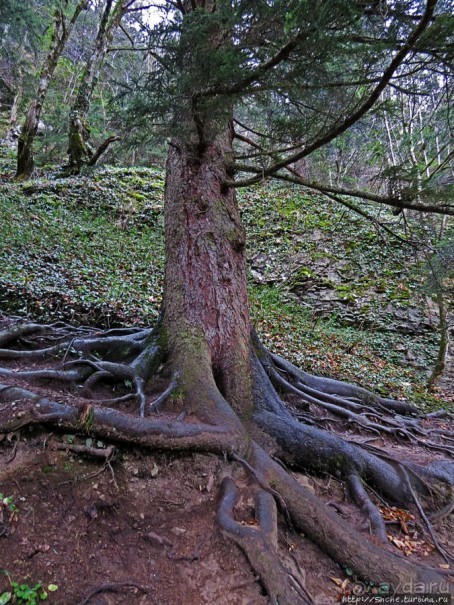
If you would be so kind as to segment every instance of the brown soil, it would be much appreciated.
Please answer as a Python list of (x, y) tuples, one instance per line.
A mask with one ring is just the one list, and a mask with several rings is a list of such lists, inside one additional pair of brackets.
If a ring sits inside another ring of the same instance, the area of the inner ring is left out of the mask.
[[(147, 593), (133, 587), (121, 587), (118, 592), (104, 591), (89, 600), (90, 605), (138, 604), (169, 605), (264, 605), (269, 602), (242, 552), (220, 534), (215, 522), (219, 480), (226, 463), (212, 456), (198, 455), (179, 457), (136, 450), (119, 450), (110, 466), (57, 448), (68, 443), (66, 435), (25, 430), (22, 435), (7, 435), (0, 444), (0, 491), (5, 495), (13, 495), (19, 514), (11, 520), (5, 515), (5, 533), (0, 539), (0, 568), (8, 571), (13, 579), (33, 585), (39, 580), (44, 586), (54, 582), (59, 588), (46, 602), (63, 605), (77, 605), (94, 588), (113, 583), (134, 582), (146, 589)], [(339, 590), (332, 578), (347, 579), (345, 572), (299, 533), (282, 528), (281, 555), (289, 567), (299, 566), (305, 572), (307, 587), (319, 605), (337, 603)], [(367, 535), (368, 530), (360, 513), (349, 503), (340, 484), (333, 479), (318, 480), (300, 475), (300, 480), (324, 498), (339, 505), (339, 512)], [(239, 502), (238, 515), (246, 523), (251, 522), (252, 502)], [(438, 567), (442, 560), (431, 548), (429, 556), (416, 553), (411, 557), (424, 559), (426, 564)], [(449, 528), (446, 519), (437, 529), (443, 529), (441, 539), (449, 547)], [(7, 577), (0, 578), (0, 593), (8, 588)], [(240, 469), (237, 480), (248, 482)], [(399, 528), (393, 527), (390, 532), (399, 537)], [(74, 443), (85, 444), (85, 439), (76, 437)]]
[[(93, 589), (104, 584), (135, 582), (149, 592), (124, 586), (117, 592), (103, 592), (90, 599), (90, 605), (137, 604), (182, 605), (222, 604), (229, 605), (265, 605), (268, 601), (242, 552), (219, 533), (215, 521), (219, 479), (226, 463), (212, 456), (194, 455), (182, 458), (139, 451), (119, 450), (110, 466), (57, 448), (68, 443), (66, 435), (25, 430), (21, 435), (8, 435), (0, 445), (0, 491), (5, 495), (12, 495), (18, 507), (16, 519), (4, 514), (6, 532), (0, 539), (0, 568), (8, 571), (13, 579), (33, 585), (39, 580), (44, 586), (50, 583), (58, 584), (58, 591), (49, 597), (48, 603), (76, 605)], [(336, 585), (328, 578), (343, 576), (342, 570), (300, 534), (287, 530), (281, 545), (282, 554), (290, 566), (297, 562), (308, 576), (308, 588), (324, 603), (336, 603)], [(251, 502), (240, 502), (238, 515), (250, 523)], [(8, 588), (7, 577), (0, 578), (0, 593)], [(75, 438), (74, 443), (85, 444), (85, 438)], [(311, 479), (302, 478), (307, 484), (314, 485)], [(326, 482), (320, 482), (321, 490), (327, 488)]]

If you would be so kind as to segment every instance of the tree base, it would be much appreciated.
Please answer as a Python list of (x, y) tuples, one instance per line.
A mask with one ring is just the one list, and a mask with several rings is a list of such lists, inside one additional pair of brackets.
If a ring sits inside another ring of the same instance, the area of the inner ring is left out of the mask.
[[(0, 334), (0, 354), (8, 367), (0, 368), (0, 401), (4, 402), (0, 412), (0, 431), (8, 434), (30, 425), (50, 425), (66, 431), (154, 449), (210, 453), (230, 460), (232, 469), (241, 466), (248, 473), (256, 526), (245, 527), (234, 517), (237, 488), (233, 479), (223, 479), (220, 489), (218, 524), (223, 533), (239, 545), (260, 577), (272, 603), (311, 603), (311, 598), (297, 574), (279, 562), (276, 503), (284, 521), (299, 529), (339, 564), (352, 569), (360, 579), (387, 583), (396, 588), (404, 583), (423, 583), (444, 590), (447, 579), (435, 570), (409, 562), (392, 550), (375, 493), (385, 500), (415, 509), (441, 556), (451, 565), (453, 558), (437, 540), (424, 508), (441, 508), (452, 500), (453, 474), (449, 458), (454, 450), (453, 434), (426, 423), (413, 406), (375, 396), (353, 385), (308, 375), (281, 358), (268, 353), (253, 334), (255, 412), (246, 423), (240, 421), (219, 392), (215, 397), (218, 414), (210, 423), (200, 417), (192, 405), (188, 409), (185, 386), (178, 371), (170, 375), (159, 323), (154, 329), (116, 329), (101, 333), (60, 324), (49, 326), (23, 323), (7, 325)], [(287, 468), (332, 476), (344, 483), (372, 531), (370, 537), (358, 532), (296, 480)], [(415, 448), (423, 448), (434, 460), (432, 465), (421, 465), (387, 454), (382, 444), (405, 441)], [(57, 383), (66, 385), (62, 403), (42, 395)], [(302, 411), (291, 411), (281, 395), (290, 395), (293, 407), (299, 403)], [(341, 436), (340, 423), (351, 429), (348, 440)], [(46, 360), (61, 357), (59, 367), (49, 367)], [(25, 362), (34, 367), (25, 370), (14, 367)], [(34, 383), (33, 390), (21, 386)]]

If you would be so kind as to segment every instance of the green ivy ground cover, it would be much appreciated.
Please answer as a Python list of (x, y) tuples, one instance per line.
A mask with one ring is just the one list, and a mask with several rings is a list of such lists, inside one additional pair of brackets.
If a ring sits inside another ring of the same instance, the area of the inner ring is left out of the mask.
[[(380, 236), (372, 225), (347, 210), (324, 203), (316, 196), (304, 196), (294, 188), (266, 185), (241, 194), (240, 201), (249, 240), (251, 314), (266, 343), (308, 370), (357, 382), (381, 392), (410, 398), (425, 407), (435, 407), (439, 402), (424, 389), (425, 378), (436, 351), (436, 333), (428, 330), (418, 335), (345, 326), (336, 311), (320, 316), (292, 292), (298, 285), (319, 279), (322, 286), (326, 281), (341, 301), (345, 297), (347, 306), (373, 288), (375, 293), (361, 312), (376, 316), (378, 327), (383, 309), (392, 302), (403, 307), (416, 301), (417, 280), (410, 280), (411, 254), (395, 244), (386, 249)], [(61, 319), (104, 326), (153, 323), (159, 311), (164, 265), (163, 214), (162, 207), (164, 180), (161, 170), (141, 168), (103, 168), (78, 179), (40, 179), (15, 185), (9, 177), (12, 172), (11, 158), (4, 154), (0, 161), (0, 174), (3, 180), (0, 190), (0, 264), (0, 310), (5, 313), (31, 316), (47, 321)], [(404, 358), (409, 353), (419, 361), (416, 365), (407, 365)], [(253, 269), (261, 258), (259, 272)], [(338, 278), (330, 281), (333, 270)]]

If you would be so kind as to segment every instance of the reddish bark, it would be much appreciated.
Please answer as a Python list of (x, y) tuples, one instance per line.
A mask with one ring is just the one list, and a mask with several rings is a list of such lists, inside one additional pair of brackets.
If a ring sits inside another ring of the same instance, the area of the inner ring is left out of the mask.
[(165, 299), (164, 322), (175, 369), (184, 372), (183, 382), (198, 388), (212, 373), (218, 388), (239, 415), (249, 415), (252, 410), (252, 396), (250, 364), (250, 325), (246, 284), (245, 237), (234, 190), (223, 190), (222, 185), (227, 176), (227, 162), (232, 150), (232, 137), (229, 129), (200, 150), (198, 146), (185, 146), (179, 141), (174, 141), (168, 154), (165, 198), (166, 246)]

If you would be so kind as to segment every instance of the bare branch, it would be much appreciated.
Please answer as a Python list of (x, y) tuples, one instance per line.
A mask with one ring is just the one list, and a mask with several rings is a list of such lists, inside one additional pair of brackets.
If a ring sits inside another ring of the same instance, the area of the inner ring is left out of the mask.
[[(356, 190), (352, 190), (323, 185), (319, 183), (308, 181), (300, 177), (293, 175), (285, 175), (281, 173), (270, 175), (275, 179), (293, 183), (318, 191), (326, 195), (340, 195), (358, 198), (400, 209), (408, 209), (446, 215), (454, 216), (454, 204), (423, 204), (404, 197), (399, 198), (388, 197), (364, 191)], [(267, 169), (263, 170), (255, 167), (236, 165), (235, 167), (242, 171), (253, 172), (261, 175), (254, 182), (261, 180), (262, 175), (267, 173)], [(237, 183), (236, 186), (244, 186)]]
[(397, 239), (403, 243), (416, 247), (416, 243), (412, 241), (408, 240), (396, 233), (386, 225), (379, 221), (374, 217), (361, 208), (359, 208), (346, 200), (336, 196), (325, 193), (325, 196), (348, 208), (354, 212), (365, 218), (374, 224), (378, 229), (382, 229), (393, 237)]
[(135, 12), (143, 10), (146, 10), (153, 7), (157, 7), (156, 6), (155, 4), (149, 4), (151, 5), (147, 5), (138, 7), (131, 8), (126, 10), (127, 13)]

